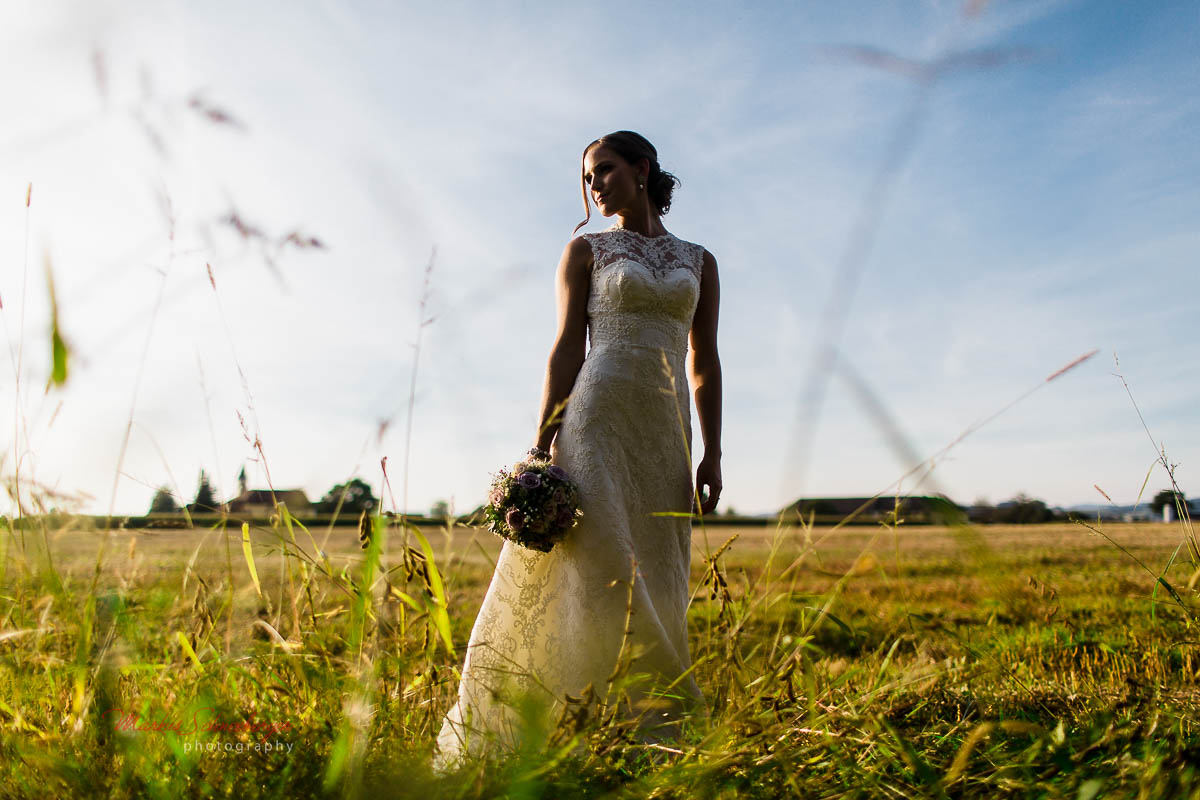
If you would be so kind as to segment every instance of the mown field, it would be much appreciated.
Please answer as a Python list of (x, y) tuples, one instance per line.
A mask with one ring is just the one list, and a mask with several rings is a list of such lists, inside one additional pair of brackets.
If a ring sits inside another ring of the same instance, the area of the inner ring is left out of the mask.
[(527, 750), (503, 764), (479, 764), (444, 777), (431, 773), (428, 753), (458, 684), (455, 674), (500, 542), (489, 534), (464, 528), (409, 531), (380, 521), (364, 556), (356, 528), (239, 530), (82, 531), (69, 522), (5, 531), (0, 603), (0, 790), (5, 796), (140, 797), (887, 797), (1200, 797), (1200, 666), (1195, 569), (1184, 525), (1126, 524), (990, 527), (696, 528), (690, 642), (708, 707), (674, 747), (641, 744), (620, 716), (599, 716), (530, 730)]

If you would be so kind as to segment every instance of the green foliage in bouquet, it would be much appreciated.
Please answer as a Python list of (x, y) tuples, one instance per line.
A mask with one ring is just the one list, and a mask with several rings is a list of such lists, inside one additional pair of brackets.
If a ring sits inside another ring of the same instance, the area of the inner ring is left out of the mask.
[(484, 516), (489, 530), (506, 539), (524, 547), (542, 552), (549, 552), (575, 524), (579, 514), (579, 489), (565, 471), (543, 459), (532, 458), (517, 463), (510, 469), (501, 469), (493, 482)]

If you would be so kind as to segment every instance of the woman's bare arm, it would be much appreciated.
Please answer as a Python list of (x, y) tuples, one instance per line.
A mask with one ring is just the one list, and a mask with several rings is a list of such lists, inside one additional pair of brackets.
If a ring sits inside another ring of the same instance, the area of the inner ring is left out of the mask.
[(711, 513), (716, 507), (722, 488), (721, 465), (722, 372), (717, 345), (717, 336), (719, 301), (719, 281), (716, 260), (706, 250), (703, 257), (700, 294), (690, 333), (689, 367), (704, 448), (704, 456), (697, 468), (696, 487), (701, 497), (700, 514)]
[(593, 260), (591, 245), (582, 237), (577, 237), (568, 243), (561, 257), (556, 276), (556, 291), (558, 315), (557, 333), (548, 361), (535, 446), (548, 451), (559, 428), (566, 403), (586, 354), (587, 330), (587, 306)]

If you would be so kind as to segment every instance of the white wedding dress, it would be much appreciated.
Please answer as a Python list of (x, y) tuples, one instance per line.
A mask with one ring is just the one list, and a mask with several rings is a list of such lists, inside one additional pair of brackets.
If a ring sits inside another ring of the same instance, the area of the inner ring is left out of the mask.
[[(689, 512), (692, 506), (689, 391), (685, 371), (687, 339), (698, 300), (704, 248), (669, 235), (650, 237), (617, 227), (585, 236), (595, 257), (587, 308), (590, 348), (572, 389), (551, 456), (580, 485), (582, 517), (559, 545), (546, 555), (505, 542), (469, 641), (456, 704), (448, 711), (438, 738), (435, 763), (446, 767), (467, 754), (504, 752), (518, 746), (523, 724), (519, 698), (541, 698), (551, 715), (567, 695), (578, 698), (590, 684), (597, 698), (606, 698), (619, 657), (634, 658), (628, 672), (651, 676), (675, 698), (654, 713), (658, 722), (673, 719), (701, 698), (692, 674), (676, 680), (691, 667), (687, 637), (691, 524), (688, 517), (655, 516), (655, 512)], [(635, 687), (625, 695), (636, 702), (646, 697)]]

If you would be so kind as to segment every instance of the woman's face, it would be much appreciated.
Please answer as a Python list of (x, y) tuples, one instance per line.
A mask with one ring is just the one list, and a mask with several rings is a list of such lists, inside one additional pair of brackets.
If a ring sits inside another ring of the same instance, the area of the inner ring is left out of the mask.
[(639, 174), (636, 168), (615, 152), (602, 146), (596, 146), (589, 150), (584, 159), (584, 181), (597, 208), (603, 216), (608, 217), (619, 212), (633, 210), (638, 197), (637, 185), (639, 180)]

